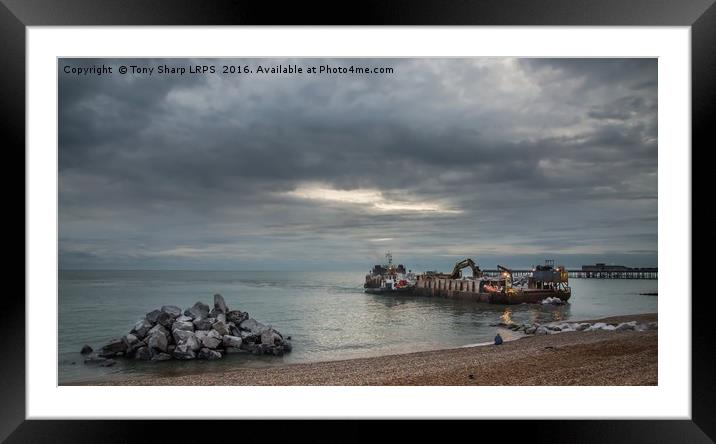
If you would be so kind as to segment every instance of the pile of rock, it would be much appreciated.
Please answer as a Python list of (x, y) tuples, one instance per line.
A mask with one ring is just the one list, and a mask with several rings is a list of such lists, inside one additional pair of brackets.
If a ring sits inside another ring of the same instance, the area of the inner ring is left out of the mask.
[(210, 360), (221, 359), (225, 354), (238, 353), (268, 354), (280, 356), (291, 350), (290, 336), (285, 339), (279, 332), (249, 317), (249, 313), (238, 310), (229, 310), (221, 294), (215, 294), (214, 299), (214, 308), (210, 309), (208, 305), (198, 302), (184, 311), (175, 306), (165, 306), (147, 313), (145, 317), (137, 322), (128, 334), (110, 341), (96, 353), (86, 344), (80, 352), (86, 355), (85, 363), (95, 363), (105, 366), (110, 366), (117, 362), (113, 358), (122, 357), (153, 361), (205, 359)]
[(610, 323), (598, 322), (593, 324), (586, 322), (578, 322), (570, 323), (566, 322), (545, 324), (535, 323), (518, 324), (514, 323), (507, 324), (501, 323), (498, 325), (517, 332), (522, 332), (529, 335), (536, 335), (553, 334), (572, 331), (594, 331), (598, 330), (611, 331), (635, 331), (656, 330), (658, 327), (657, 322), (652, 322), (639, 324), (634, 321), (619, 323)]

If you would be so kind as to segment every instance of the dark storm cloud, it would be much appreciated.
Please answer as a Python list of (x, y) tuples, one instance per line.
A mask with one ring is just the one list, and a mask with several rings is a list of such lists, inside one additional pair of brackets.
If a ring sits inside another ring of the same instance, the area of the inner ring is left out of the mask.
[[(426, 262), (466, 255), (489, 257), (557, 256), (569, 261), (627, 256), (641, 262), (656, 263), (657, 157), (657, 70), (653, 59), (397, 59), (349, 60), (248, 60), (232, 60), (233, 65), (347, 65), (392, 66), (396, 73), (383, 75), (87, 76), (59, 75), (60, 261), (64, 267), (242, 267), (263, 266), (295, 268), (296, 263), (320, 262), (332, 254), (334, 263), (362, 266), (389, 247), (403, 256)], [(61, 60), (59, 65), (84, 66), (93, 64), (153, 66), (227, 62), (200, 60), (80, 60)]]

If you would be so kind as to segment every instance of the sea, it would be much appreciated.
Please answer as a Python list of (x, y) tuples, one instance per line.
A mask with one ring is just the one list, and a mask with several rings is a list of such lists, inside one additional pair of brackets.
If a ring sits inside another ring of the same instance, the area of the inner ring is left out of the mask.
[[(562, 306), (531, 304), (505, 306), (436, 298), (372, 295), (363, 292), (364, 272), (186, 271), (134, 271), (60, 270), (59, 276), (58, 307), (58, 384), (84, 383), (115, 378), (126, 380), (136, 376), (155, 375), (184, 375), (242, 367), (266, 367), (286, 364), (336, 360), (457, 347), (491, 342), (498, 330), (506, 340), (513, 339), (519, 334), (494, 326), (500, 322), (544, 322), (564, 320), (584, 320), (619, 315), (657, 312), (657, 296), (640, 294), (657, 292), (658, 280), (570, 279), (572, 294), (569, 304)], [(97, 349), (109, 340), (127, 333), (146, 313), (163, 305), (176, 305), (185, 310), (199, 300), (213, 307), (214, 293), (222, 294), (230, 308), (249, 312), (251, 317), (291, 337), (293, 351), (281, 357), (239, 354), (226, 356), (218, 361), (190, 361), (144, 362), (120, 359), (112, 368), (84, 364), (80, 350), (85, 343)]]

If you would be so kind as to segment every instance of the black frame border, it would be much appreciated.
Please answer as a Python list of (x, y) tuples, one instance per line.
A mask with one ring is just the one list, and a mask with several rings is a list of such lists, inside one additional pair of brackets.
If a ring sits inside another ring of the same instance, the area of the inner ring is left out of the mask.
[[(339, 4), (319, 1), (310, 3), (294, 2), (283, 5), (242, 0), (216, 0), (208, 3), (195, 0), (0, 0), (0, 99), (3, 151), (12, 155), (5, 171), (22, 164), (21, 177), (25, 181), (25, 32), (27, 26), (119, 26), (176, 25), (192, 26), (241, 25), (460, 25), (505, 26), (691, 26), (692, 98), (692, 166), (694, 147), (707, 150), (716, 102), (716, 7), (713, 0), (464, 0), (457, 1), (421, 0), (372, 0)], [(713, 350), (716, 335), (709, 318), (708, 293), (692, 298), (692, 420), (642, 420), (511, 421), (508, 426), (500, 421), (469, 422), (467, 426), (485, 436), (495, 433), (512, 439), (547, 440), (554, 442), (713, 442), (716, 437), (716, 355)], [(109, 442), (142, 441), (167, 434), (165, 421), (49, 421), (25, 420), (25, 303), (16, 293), (6, 293), (3, 298), (5, 316), (0, 326), (0, 349), (3, 353), (0, 369), (0, 440), (11, 442), (41, 441), (78, 442), (103, 440)], [(428, 423), (415, 421), (388, 427), (379, 435), (366, 431), (365, 423), (332, 421), (325, 431), (339, 431), (334, 440), (357, 442), (377, 438), (429, 437)], [(320, 438), (303, 423), (288, 421), (284, 424), (250, 426), (256, 432), (269, 429)], [(183, 421), (182, 438), (187, 436), (185, 431), (215, 430), (228, 424)], [(441, 439), (458, 438), (463, 429), (442, 423), (438, 427)], [(1, 178), (7, 189), (15, 188), (17, 179), (6, 174)], [(19, 281), (19, 266), (11, 265), (12, 276)], [(23, 231), (26, 223), (25, 198), (23, 193)], [(23, 242), (23, 278), (26, 255)], [(19, 235), (7, 237), (19, 243)]]

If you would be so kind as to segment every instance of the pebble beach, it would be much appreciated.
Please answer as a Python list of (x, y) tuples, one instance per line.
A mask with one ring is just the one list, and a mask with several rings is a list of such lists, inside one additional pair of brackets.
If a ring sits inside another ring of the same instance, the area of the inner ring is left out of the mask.
[[(88, 381), (82, 385), (139, 385), (143, 386), (166, 385), (178, 386), (205, 385), (285, 386), (298, 385), (313, 386), (328, 385), (371, 386), (394, 385), (414, 386), (429, 385), (461, 386), (466, 385), (608, 385), (658, 385), (658, 330), (642, 331), (572, 331), (556, 334), (529, 336), (497, 346), (493, 345), (467, 347), (366, 358), (289, 365), (266, 368), (238, 368), (220, 372), (158, 377), (154, 376), (108, 379), (96, 382)], [(657, 322), (657, 314), (653, 313), (583, 321), (615, 324), (633, 321), (641, 323)]]

